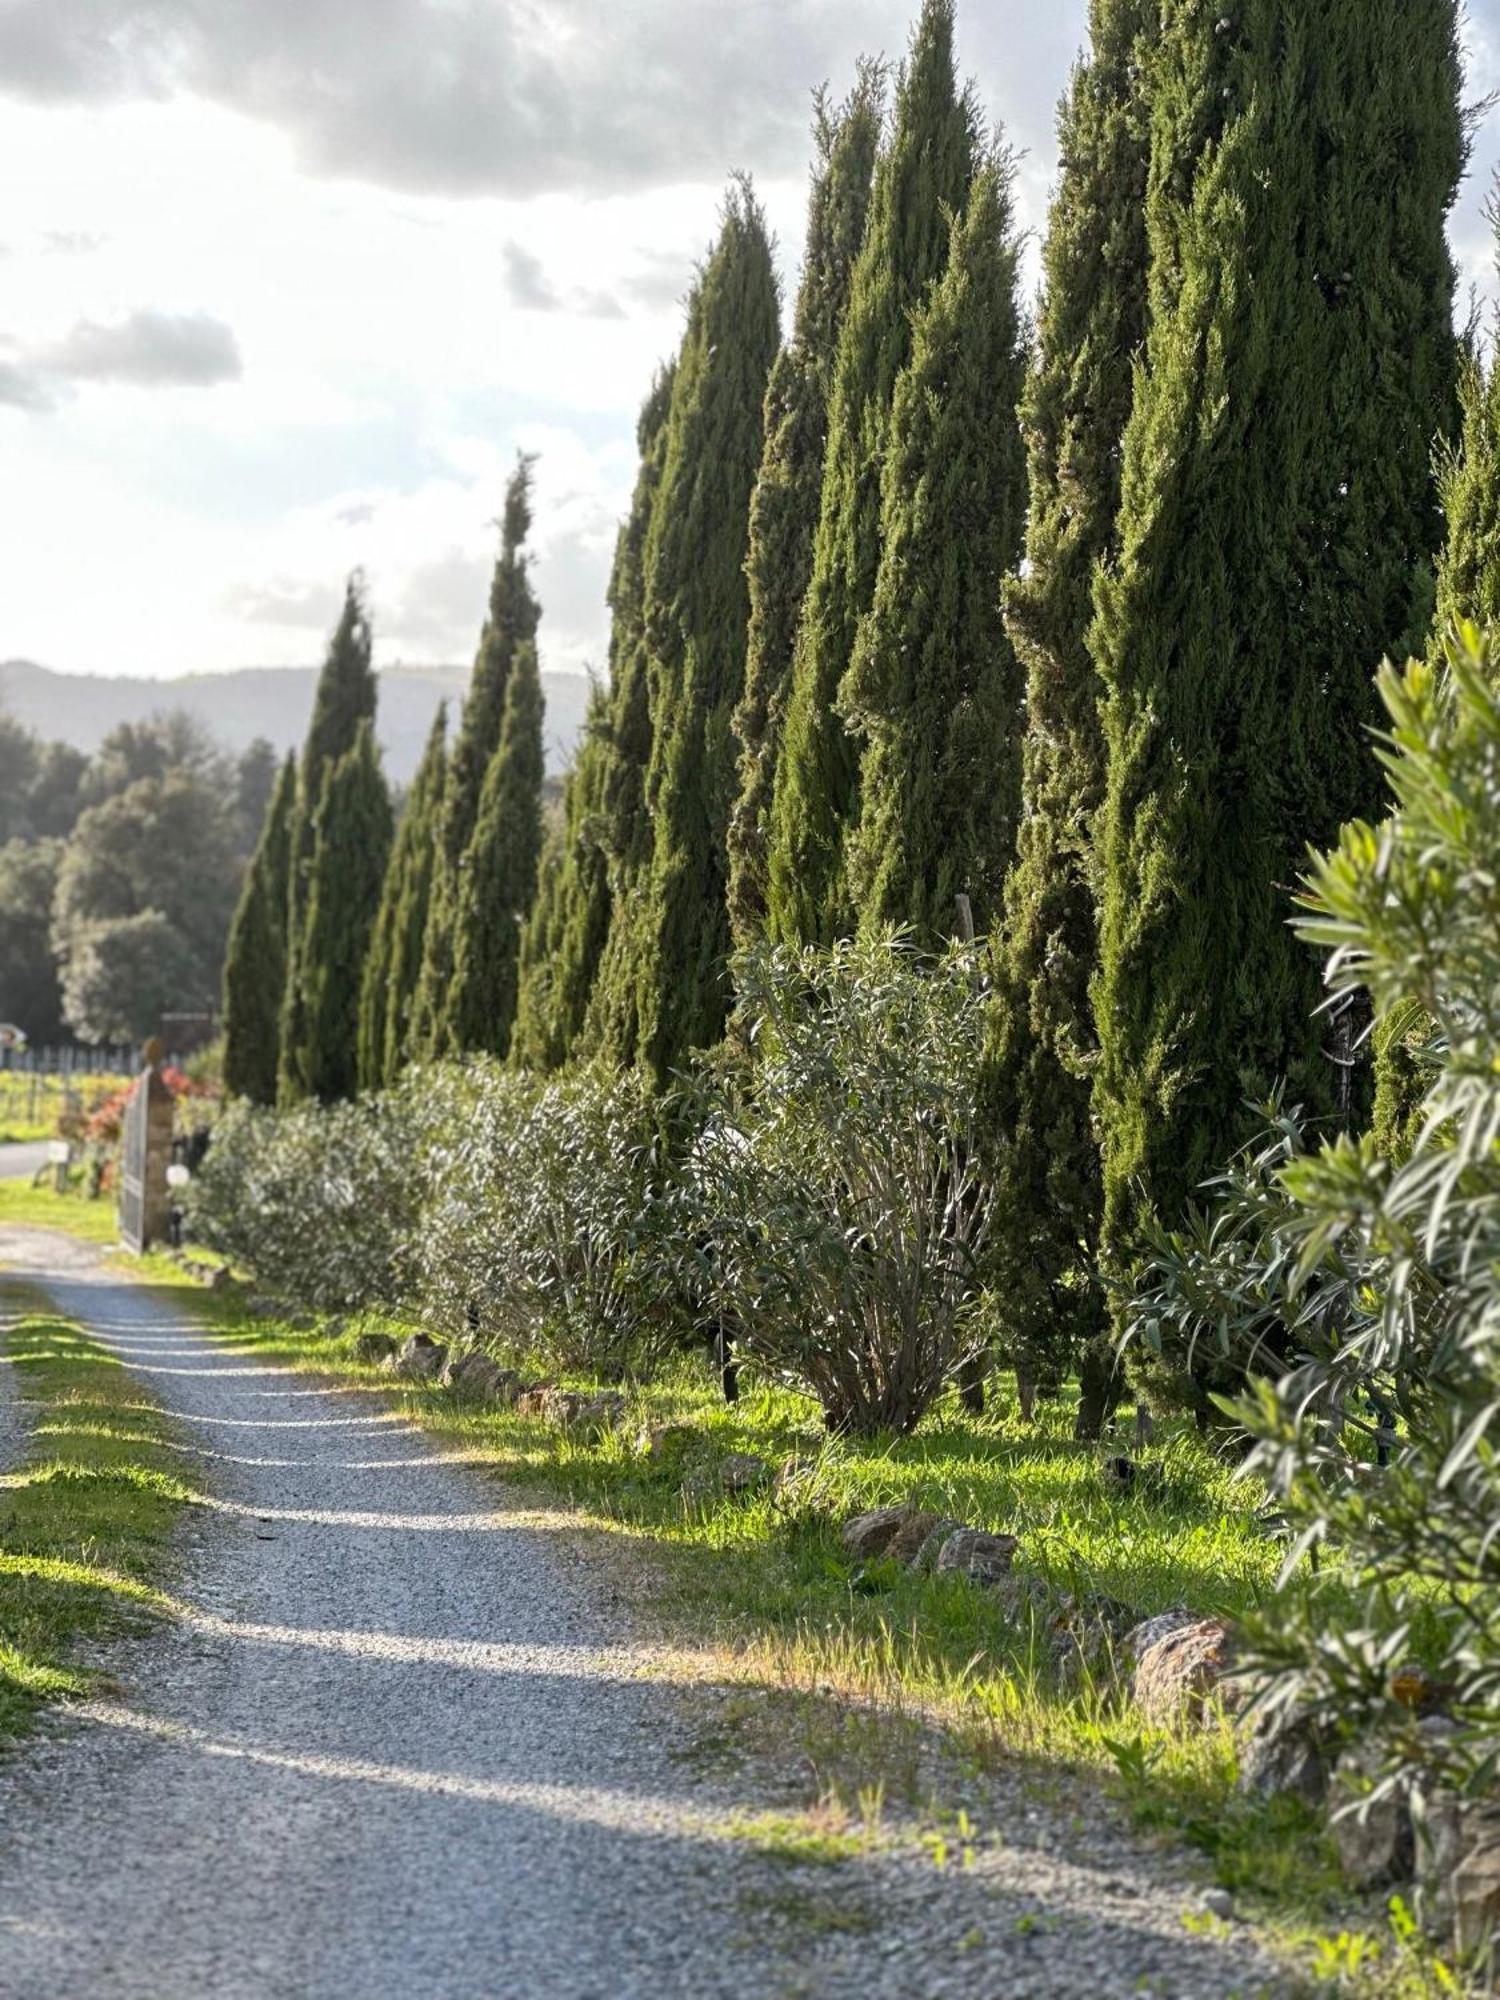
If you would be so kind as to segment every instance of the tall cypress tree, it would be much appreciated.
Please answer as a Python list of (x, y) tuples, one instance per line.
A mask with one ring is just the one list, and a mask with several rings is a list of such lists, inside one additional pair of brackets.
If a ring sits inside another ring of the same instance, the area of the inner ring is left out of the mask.
[(965, 213), (954, 217), (948, 268), (914, 318), (911, 358), (897, 384), (885, 439), (880, 571), (838, 704), (852, 732), (864, 741), (860, 819), (848, 836), (847, 875), (861, 925), (877, 933), (892, 924), (910, 924), (923, 947), (934, 948), (961, 932), (956, 897), (966, 891), (981, 934), (996, 920), (1020, 811), (1021, 671), (997, 611), (1003, 578), (1019, 555), (1026, 517), (1026, 461), (1016, 412), (1026, 373), (1010, 161), (1002, 156), (976, 176)]
[(884, 78), (879, 65), (864, 63), (849, 99), (832, 110), (821, 92), (815, 100), (816, 153), (804, 259), (791, 337), (778, 354), (768, 382), (764, 419), (765, 447), (751, 503), (747, 573), (750, 610), (744, 694), (734, 717), (740, 788), (728, 835), (730, 923), (736, 943), (746, 946), (760, 932), (765, 918), (767, 821), (773, 792), (797, 630), (811, 570), (820, 503), (830, 390), (854, 265), (864, 236), (873, 168), (879, 145)]
[[(630, 512), (619, 531), (608, 595), (611, 613), (609, 729), (598, 772), (586, 776), (583, 789), (598, 797), (595, 810), (581, 820), (581, 838), (598, 842), (603, 855), (607, 907), (602, 937), (588, 982), (583, 1044), (619, 1062), (631, 1059), (639, 1037), (633, 969), (638, 949), (638, 888), (654, 847), (647, 788), (654, 729), (651, 655), (646, 632), (646, 567), (652, 527), (666, 459), (668, 428), (679, 363), (676, 358), (656, 376), (637, 423), (639, 469)], [(577, 996), (583, 991), (583, 966), (562, 968), (561, 989)], [(596, 933), (592, 922), (574, 924), (568, 932), (576, 948), (591, 942)], [(597, 890), (596, 870), (581, 865), (576, 880), (578, 889)], [(695, 284), (688, 307), (689, 326), (697, 312), (701, 287)]]
[(517, 648), (509, 679), (500, 741), (482, 787), (474, 831), (461, 864), (453, 975), (445, 1008), (452, 1046), (461, 1051), (485, 1051), (503, 1059), (509, 1051), (517, 1006), (522, 928), (535, 898), (542, 837), (543, 697), (535, 645), (528, 641)]
[(779, 335), (777, 284), (764, 217), (747, 183), (735, 183), (726, 202), (720, 235), (702, 274), (676, 374), (661, 476), (646, 552), (645, 599), (652, 739), (646, 791), (653, 822), (653, 851), (634, 905), (625, 911), (632, 948), (616, 960), (612, 974), (635, 994), (635, 1046), (620, 1051), (663, 1080), (691, 1048), (718, 1040), (728, 1007), (727, 829), (737, 782), (731, 718), (743, 692), (748, 601), (744, 567), (751, 491), (762, 453), (764, 394)]
[(316, 814), (329, 768), (352, 748), (362, 723), (374, 721), (376, 698), (370, 625), (364, 601), (363, 577), (357, 572), (349, 578), (343, 610), (318, 681), (308, 733), (301, 754), (290, 837), (286, 937), (286, 979), (278, 1044), (278, 1100), (288, 1104), (306, 1096), (312, 1087), (300, 1063), (309, 1043), (302, 947), (306, 921), (308, 886), (314, 858)]
[(1308, 845), (1329, 846), (1345, 819), (1378, 813), (1383, 785), (1369, 745), (1375, 665), (1424, 635), (1431, 608), (1430, 556), (1441, 535), (1429, 463), (1434, 439), (1449, 427), (1454, 382), (1453, 273), (1444, 228), (1465, 159), (1454, 0), (1244, 0), (1223, 17), (1191, 0), (1164, 0), (1162, 38), (1152, 87), (1151, 316), (1145, 363), (1125, 440), (1119, 560), (1099, 579), (1092, 645), (1107, 686), (1096, 1108), (1103, 1141), (1106, 1253), (1127, 1264), (1144, 1204), (1170, 1219), (1247, 1132), (1246, 1098), (1262, 1098), (1278, 1079), (1314, 1114), (1334, 1108), (1335, 1072), (1323, 1053), (1317, 963), (1290, 933), (1287, 902)]
[(541, 612), (530, 583), (524, 546), (531, 526), (532, 457), (522, 453), (508, 483), (501, 523), (501, 545), (493, 573), (487, 616), (448, 769), (412, 1033), (413, 1052), (429, 1057), (444, 1055), (456, 1046), (446, 1008), (452, 984), (462, 859), (474, 831), (484, 779), (499, 743), (509, 679), (519, 647), (535, 641)]
[(602, 836), (604, 787), (610, 750), (608, 689), (597, 683), (592, 690), (584, 731), (564, 785), (563, 809), (547, 834), (540, 866), (537, 898), (522, 934), (519, 993), (510, 1060), (521, 1067), (553, 1071), (567, 1062), (580, 1036), (609, 924), (610, 900), (607, 853)]
[(891, 399), (910, 352), (911, 316), (945, 267), (949, 248), (948, 214), (964, 209), (979, 152), (975, 106), (955, 82), (952, 0), (925, 0), (908, 62), (900, 75), (891, 141), (877, 164), (864, 243), (854, 271), (835, 372), (813, 566), (798, 634), (771, 808), (767, 872), (767, 922), (773, 937), (827, 942), (849, 928), (851, 915), (843, 868), (844, 833), (858, 812), (858, 754), (835, 707), (835, 695), (852, 658), (858, 627), (873, 598), (880, 555), (881, 466)]
[(391, 808), (370, 720), (360, 722), (352, 748), (328, 767), (316, 813), (314, 847), (300, 949), (305, 993), (305, 1042), (292, 1053), (308, 1094), (326, 1102), (352, 1096), (357, 1088), (359, 1007), (363, 969), (379, 906), (392, 837)]
[(408, 1059), (412, 1011), (421, 964), (446, 774), (446, 703), (439, 706), (395, 837), (365, 969), (360, 1003), (359, 1070), (361, 1088), (372, 1089), (393, 1083)]
[(1103, 1180), (1089, 1103), (1095, 1041), (1088, 987), (1097, 962), (1093, 822), (1104, 793), (1104, 748), (1098, 710), (1103, 686), (1087, 646), (1096, 564), (1114, 554), (1120, 501), (1120, 454), (1146, 322), (1146, 193), (1150, 123), (1145, 86), (1160, 0), (1092, 0), (1089, 54), (1076, 68), (1059, 119), (1060, 173), (1043, 252), (1043, 288), (1035, 357), (1023, 402), (1030, 494), (1025, 565), (1006, 583), (1006, 624), (1027, 676), (1022, 818), (993, 959), (993, 997), (986, 1063), (986, 1148), (997, 1188), (992, 1277), (1007, 1346), (1027, 1372), (1057, 1371), (1077, 1356), (1085, 1385), (1078, 1428), (1095, 1436), (1103, 1420), (1115, 1372), (1097, 1263)]
[(280, 1024), (286, 976), (286, 935), (292, 823), (296, 797), (297, 773), (295, 756), (287, 755), (269, 801), (257, 848), (249, 866), (229, 934), (224, 975), (224, 1077), (227, 1090), (264, 1106), (276, 1102)]

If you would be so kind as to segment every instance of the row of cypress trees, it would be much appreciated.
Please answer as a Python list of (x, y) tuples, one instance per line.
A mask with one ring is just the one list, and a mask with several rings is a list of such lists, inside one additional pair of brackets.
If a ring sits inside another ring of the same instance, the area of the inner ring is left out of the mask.
[(453, 751), (447, 752), (445, 710), (439, 710), (396, 831), (374, 739), (375, 681), (362, 587), (353, 579), (318, 684), (301, 761), (288, 760), (272, 802), (232, 927), (225, 977), (226, 1083), (258, 1104), (337, 1099), (392, 1082), (409, 1060), (477, 1051), (506, 1056), (516, 1013), (523, 929), (534, 898), (542, 839), (543, 701), (536, 642), (540, 610), (527, 573), (533, 461), (523, 455), (508, 485), (487, 616)]
[[(532, 807), (536, 606), (526, 575), (527, 466), (512, 485), (485, 638), (454, 753), (445, 766), (439, 725), (388, 873), (360, 1018), (359, 1077), (385, 1081), (406, 1059), (482, 1047), (540, 1069), (597, 1056), (665, 1078), (726, 1029), (733, 944), (820, 941), (900, 922), (934, 945), (972, 922), (992, 939), (986, 1142), (1001, 1191), (995, 1282), (1013, 1354), (1035, 1370), (1082, 1362), (1085, 1430), (1098, 1427), (1113, 1389), (1107, 1274), (1127, 1270), (1147, 1215), (1173, 1216), (1248, 1130), (1248, 1103), (1282, 1079), (1314, 1115), (1352, 1115), (1317, 1007), (1316, 963), (1290, 938), (1286, 906), (1307, 848), (1380, 805), (1372, 671), (1382, 655), (1426, 643), (1447, 502), (1446, 602), (1481, 612), (1494, 526), (1494, 380), (1475, 372), (1466, 391), (1467, 445), (1434, 482), (1433, 443), (1454, 435), (1460, 367), (1446, 222), (1466, 160), (1455, 0), (1091, 0), (1088, 43), (1060, 111), (1061, 156), (1034, 328), (1021, 309), (1011, 159), (956, 76), (952, 0), (926, 0), (900, 71), (864, 64), (843, 103), (818, 98), (806, 255), (785, 343), (766, 223), (748, 183), (737, 181), (688, 300), (682, 346), (653, 382), (638, 424), (639, 474), (610, 575), (610, 683), (600, 688), (544, 850)], [(310, 865), (293, 808), (287, 993), (301, 1006), (297, 877)]]

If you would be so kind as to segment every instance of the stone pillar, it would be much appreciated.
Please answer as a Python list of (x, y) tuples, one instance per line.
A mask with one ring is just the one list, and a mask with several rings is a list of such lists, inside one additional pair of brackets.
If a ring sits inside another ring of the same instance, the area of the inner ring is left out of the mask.
[(121, 1237), (125, 1247), (138, 1255), (169, 1238), (170, 1204), (167, 1171), (171, 1156), (174, 1100), (160, 1073), (161, 1045), (152, 1040), (144, 1050), (145, 1065), (132, 1088), (123, 1126), (119, 1218)]

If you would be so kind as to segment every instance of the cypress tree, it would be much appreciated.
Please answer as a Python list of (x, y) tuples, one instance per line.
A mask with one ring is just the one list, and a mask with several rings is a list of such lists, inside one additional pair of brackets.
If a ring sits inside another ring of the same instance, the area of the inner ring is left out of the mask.
[(446, 703), (440, 703), (396, 833), (364, 973), (360, 1005), (359, 1072), (362, 1089), (374, 1089), (393, 1083), (408, 1059), (412, 1009), (420, 971), (446, 772)]
[(371, 660), (372, 643), (361, 575), (357, 571), (349, 578), (344, 606), (316, 686), (312, 716), (300, 759), (290, 835), (286, 932), (286, 980), (278, 1042), (278, 1100), (289, 1104), (307, 1095), (311, 1085), (299, 1065), (309, 1039), (302, 955), (309, 881), (314, 858), (316, 813), (329, 769), (352, 748), (362, 723), (374, 721), (377, 691)]
[(880, 134), (884, 74), (876, 64), (862, 63), (854, 90), (844, 104), (831, 110), (821, 92), (815, 100), (816, 161), (810, 198), (806, 246), (791, 338), (778, 353), (769, 378), (764, 416), (765, 447), (751, 502), (747, 572), (750, 610), (744, 694), (734, 716), (740, 790), (729, 830), (729, 915), (736, 944), (747, 945), (759, 934), (765, 918), (767, 821), (774, 785), (796, 634), (810, 573), (819, 512), (831, 382), (855, 259), (862, 243)]
[(249, 865), (229, 934), (224, 975), (224, 1079), (229, 1091), (262, 1106), (276, 1102), (280, 1022), (286, 975), (286, 935), (291, 834), (297, 782), (296, 758), (289, 754), (282, 766), (269, 801), (256, 850)]
[(643, 1062), (662, 1081), (692, 1047), (711, 1045), (720, 1037), (728, 1006), (727, 829), (737, 783), (731, 719), (743, 692), (748, 601), (744, 567), (751, 491), (762, 454), (764, 393), (779, 337), (777, 284), (763, 215), (747, 183), (736, 183), (727, 199), (720, 236), (703, 271), (676, 373), (659, 487), (646, 550), (645, 601), (652, 744), (646, 794), (653, 822), (653, 852), (626, 917), (633, 948), (616, 961), (613, 975), (635, 995), (635, 1039), (621, 1054)]
[(952, 0), (925, 0), (908, 61), (900, 75), (891, 140), (876, 167), (865, 239), (854, 270), (834, 376), (818, 527), (810, 579), (799, 628), (771, 807), (767, 871), (767, 928), (778, 940), (827, 942), (851, 928), (843, 865), (844, 835), (858, 812), (858, 754), (835, 708), (835, 696), (849, 665), (861, 620), (873, 598), (880, 553), (881, 469), (890, 404), (898, 377), (910, 354), (911, 316), (947, 264), (950, 214), (964, 209), (979, 152), (974, 104), (957, 86), (954, 67)]
[(1223, 17), (1191, 0), (1164, 0), (1162, 38), (1152, 86), (1152, 158), (1147, 210), (1151, 319), (1144, 364), (1124, 445), (1119, 559), (1099, 577), (1092, 645), (1107, 687), (1096, 1107), (1103, 1145), (1106, 1255), (1128, 1265), (1144, 1205), (1170, 1220), (1247, 1133), (1246, 1099), (1263, 1099), (1278, 1080), (1314, 1115), (1334, 1108), (1336, 1074), (1324, 1055), (1317, 960), (1291, 935), (1288, 898), (1309, 844), (1330, 846), (1345, 819), (1377, 816), (1383, 785), (1370, 747), (1376, 663), (1423, 633), (1431, 612), (1430, 558), (1440, 533), (1429, 458), (1450, 420), (1456, 352), (1446, 220), (1465, 160), (1454, 0), (1244, 0)]
[(1076, 1356), (1084, 1379), (1079, 1431), (1097, 1435), (1115, 1376), (1097, 1260), (1102, 1204), (1101, 1164), (1089, 1106), (1095, 1042), (1088, 988), (1097, 960), (1093, 823), (1104, 792), (1104, 748), (1098, 713), (1102, 684), (1087, 645), (1096, 564), (1115, 553), (1120, 498), (1120, 455), (1146, 321), (1146, 184), (1149, 155), (1148, 50), (1157, 30), (1158, 0), (1092, 0), (1089, 55), (1076, 68), (1059, 119), (1060, 172), (1043, 251), (1043, 288), (1035, 356), (1022, 406), (1030, 495), (1025, 564), (1005, 585), (1005, 621), (1027, 678), (1022, 818), (993, 959), (993, 995), (986, 1061), (985, 1142), (997, 1193), (991, 1276), (1007, 1346), (1025, 1374), (1058, 1373)]
[(449, 1053), (457, 1044), (447, 1010), (455, 958), (461, 864), (474, 830), (484, 780), (499, 743), (509, 677), (520, 646), (535, 643), (541, 611), (529, 580), (524, 546), (531, 524), (532, 456), (521, 454), (507, 486), (501, 525), (501, 545), (493, 573), (487, 616), (448, 769), (412, 1034), (413, 1051), (430, 1058)]
[(876, 935), (893, 924), (910, 925), (922, 947), (935, 948), (960, 932), (956, 896), (966, 891), (978, 930), (987, 934), (996, 918), (1020, 809), (1021, 671), (997, 611), (1003, 578), (1019, 555), (1026, 516), (1026, 467), (1017, 411), (1026, 373), (1009, 161), (1000, 157), (976, 176), (965, 213), (953, 219), (949, 266), (914, 318), (911, 358), (896, 387), (885, 438), (880, 571), (838, 702), (851, 731), (864, 740), (859, 821), (848, 834), (847, 876), (861, 925)]
[(358, 1082), (357, 1050), (362, 972), (379, 906), (392, 838), (391, 810), (370, 720), (360, 722), (353, 746), (328, 768), (315, 817), (314, 847), (301, 945), (305, 998), (306, 1041), (293, 1055), (308, 1094), (326, 1102), (354, 1095)]
[[(646, 566), (652, 526), (666, 458), (668, 427), (679, 364), (676, 358), (656, 376), (637, 423), (639, 469), (631, 508), (618, 537), (608, 596), (612, 616), (610, 646), (611, 690), (608, 739), (596, 777), (590, 773), (582, 787), (592, 795), (597, 783), (597, 809), (581, 821), (582, 838), (601, 845), (607, 894), (602, 940), (584, 992), (584, 966), (566, 967), (561, 972), (561, 989), (587, 1000), (583, 1044), (620, 1062), (631, 1059), (638, 1039), (634, 966), (637, 953), (638, 888), (653, 849), (652, 819), (646, 792), (653, 743), (652, 668), (646, 633)], [(569, 932), (576, 947), (592, 941), (596, 927), (590, 922), (574, 924)], [(596, 893), (597, 871), (581, 865), (575, 886)], [(689, 325), (699, 308), (700, 285), (695, 285), (688, 304)]]
[(609, 771), (609, 695), (604, 685), (593, 686), (583, 734), (564, 785), (563, 809), (550, 826), (544, 845), (537, 898), (522, 934), (519, 995), (510, 1059), (519, 1066), (552, 1071), (565, 1064), (580, 1036), (609, 924), (610, 900), (607, 853), (602, 839), (604, 783)]
[(542, 837), (543, 698), (535, 645), (528, 641), (517, 648), (509, 678), (500, 741), (482, 788), (474, 831), (461, 865), (457, 913), (454, 972), (445, 1008), (452, 1047), (464, 1051), (484, 1051), (504, 1059), (509, 1050), (516, 1012), (522, 928), (535, 898)]

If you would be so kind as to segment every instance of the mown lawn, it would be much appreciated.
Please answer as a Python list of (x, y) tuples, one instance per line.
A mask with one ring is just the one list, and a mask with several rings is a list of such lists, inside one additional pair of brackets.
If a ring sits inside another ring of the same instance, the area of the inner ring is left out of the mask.
[(89, 1200), (81, 1191), (81, 1174), (66, 1194), (58, 1194), (52, 1186), (33, 1187), (27, 1178), (0, 1180), (0, 1222), (53, 1228), (98, 1244), (115, 1244), (119, 1238), (116, 1206), (112, 1195)]

